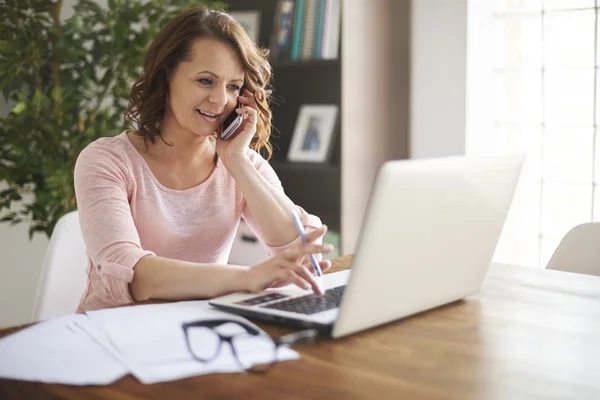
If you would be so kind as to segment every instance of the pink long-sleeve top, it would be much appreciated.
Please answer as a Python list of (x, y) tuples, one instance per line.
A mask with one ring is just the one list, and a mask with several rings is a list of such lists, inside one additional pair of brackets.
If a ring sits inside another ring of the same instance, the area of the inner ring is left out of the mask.
[[(165, 187), (156, 179), (146, 162), (124, 132), (117, 136), (101, 138), (93, 142), (80, 153), (75, 168), (75, 188), (81, 228), (89, 258), (88, 285), (79, 306), (79, 312), (134, 302), (129, 290), (129, 284), (133, 279), (135, 265), (144, 256), (153, 255), (190, 262), (226, 264), (240, 220), (244, 218), (271, 256), (298, 243), (300, 238), (279, 248), (267, 245), (246, 204), (243, 194), (233, 178), (219, 159), (213, 171), (203, 183), (185, 190), (176, 190)], [(254, 166), (268, 182), (283, 193), (283, 188), (274, 170), (260, 154), (249, 149), (248, 154)], [(310, 230), (322, 226), (320, 219), (297, 207), (305, 229)]]

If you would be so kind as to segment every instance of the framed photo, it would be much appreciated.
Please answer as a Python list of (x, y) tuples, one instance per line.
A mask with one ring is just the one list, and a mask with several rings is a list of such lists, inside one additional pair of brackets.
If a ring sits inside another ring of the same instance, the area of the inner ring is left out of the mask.
[(322, 163), (327, 161), (331, 150), (332, 138), (334, 131), (338, 110), (338, 105), (301, 105), (295, 126), (292, 139), (288, 153), (288, 160), (298, 162), (313, 162)]
[(256, 43), (258, 43), (260, 30), (260, 11), (233, 11), (228, 13), (232, 17), (243, 26), (249, 35), (254, 41)]

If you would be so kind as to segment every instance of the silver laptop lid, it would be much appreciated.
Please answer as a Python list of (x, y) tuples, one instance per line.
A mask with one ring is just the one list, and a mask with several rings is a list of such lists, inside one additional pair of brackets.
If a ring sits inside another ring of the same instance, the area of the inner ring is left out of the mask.
[(520, 156), (457, 157), (418, 160), (388, 161), (379, 170), (371, 195), (352, 265), (352, 271), (332, 333), (332, 337), (340, 337), (460, 299), (479, 290), (489, 266), (510, 206), (524, 157)]

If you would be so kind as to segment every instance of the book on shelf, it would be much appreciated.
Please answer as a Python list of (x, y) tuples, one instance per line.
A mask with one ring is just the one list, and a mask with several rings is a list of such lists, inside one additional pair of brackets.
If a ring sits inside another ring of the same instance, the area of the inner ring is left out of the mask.
[(302, 29), (302, 41), (301, 46), (300, 59), (307, 60), (313, 59), (316, 38), (317, 12), (317, 0), (305, 0), (305, 14), (303, 20), (304, 21)]
[(340, 0), (279, 0), (277, 4), (270, 41), (270, 46), (271, 61), (285, 60), (298, 61), (325, 59), (337, 59), (339, 55), (339, 44), (341, 23)]
[(325, 6), (326, 0), (319, 0), (317, 3), (317, 12), (316, 27), (315, 42), (313, 58), (317, 59), (321, 59), (322, 42), (325, 22), (324, 17), (325, 19)]
[(294, 4), (294, 0), (280, 0), (277, 4), (273, 29), (270, 41), (270, 57), (274, 60), (280, 60), (289, 58), (291, 45), (292, 35)]
[(337, 59), (339, 55), (339, 44), (341, 24), (341, 17), (340, 0), (325, 0), (325, 6), (323, 22), (324, 26), (323, 31), (321, 58), (326, 59)]
[(293, 37), (291, 49), (290, 59), (293, 61), (297, 61), (300, 57), (302, 36), (302, 28), (304, 21), (305, 0), (296, 0), (296, 5), (294, 18), (293, 33)]

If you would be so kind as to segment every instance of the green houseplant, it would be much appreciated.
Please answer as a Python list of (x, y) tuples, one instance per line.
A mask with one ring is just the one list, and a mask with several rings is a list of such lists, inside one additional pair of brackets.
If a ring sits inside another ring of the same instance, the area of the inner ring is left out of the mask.
[[(73, 169), (77, 156), (84, 147), (97, 138), (116, 134), (124, 130), (123, 112), (127, 105), (130, 87), (141, 71), (145, 49), (162, 25), (184, 9), (202, 3), (212, 7), (224, 8), (222, 3), (193, 0), (109, 0), (106, 8), (91, 0), (78, 0), (73, 7), (73, 15), (62, 22), (63, 0), (20, 0), (9, 4), (0, 1), (0, 86), (5, 102), (11, 107), (8, 115), (0, 118), (0, 182), (4, 182), (9, 186), (0, 192), (0, 210), (4, 215), (0, 222), (13, 224), (28, 223), (30, 239), (37, 232), (43, 232), (49, 237), (59, 217), (76, 208), (73, 184)], [(26, 199), (21, 205), (16, 211), (13, 203)]]

